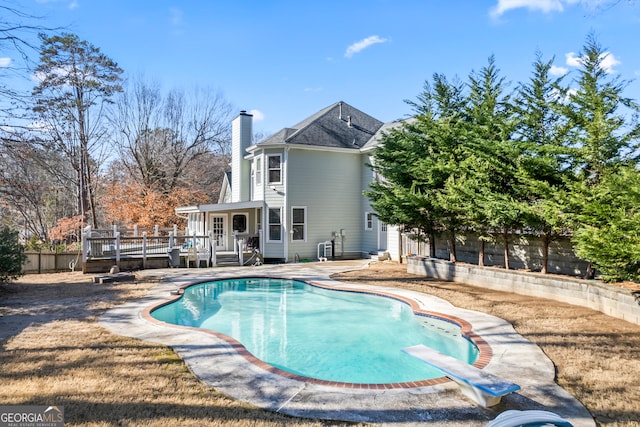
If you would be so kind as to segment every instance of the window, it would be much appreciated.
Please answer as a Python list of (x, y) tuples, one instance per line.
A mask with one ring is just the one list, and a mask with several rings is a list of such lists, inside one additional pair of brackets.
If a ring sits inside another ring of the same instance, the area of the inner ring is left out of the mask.
[(292, 241), (306, 241), (306, 207), (292, 207)]
[(373, 214), (370, 212), (366, 212), (365, 215), (365, 230), (372, 230), (373, 228)]
[(256, 157), (255, 164), (255, 183), (256, 187), (258, 187), (262, 185), (262, 157), (260, 156)]
[(270, 155), (267, 157), (268, 161), (268, 181), (271, 185), (271, 183), (281, 183), (281, 155)]
[(281, 241), (282, 239), (281, 208), (268, 208), (268, 241)]
[(381, 223), (381, 232), (387, 232), (387, 224), (385, 223)]
[(232, 218), (233, 230), (235, 232), (241, 233), (245, 233), (247, 230), (247, 218), (246, 214), (234, 214)]

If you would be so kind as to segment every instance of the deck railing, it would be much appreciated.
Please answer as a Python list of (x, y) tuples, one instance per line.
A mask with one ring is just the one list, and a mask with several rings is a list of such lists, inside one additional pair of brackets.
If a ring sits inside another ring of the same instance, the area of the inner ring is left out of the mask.
[(82, 259), (83, 263), (93, 259), (114, 259), (117, 265), (122, 257), (133, 257), (145, 259), (149, 256), (169, 256), (171, 250), (178, 248), (182, 252), (186, 252), (191, 246), (211, 250), (211, 244), (212, 238), (211, 234), (205, 235), (194, 234), (189, 236), (172, 234), (176, 229), (164, 229), (164, 231), (170, 230), (169, 234), (159, 236), (158, 229), (154, 230), (154, 234), (150, 236), (144, 231), (138, 236), (122, 236), (119, 230), (92, 230), (90, 226), (83, 229)]

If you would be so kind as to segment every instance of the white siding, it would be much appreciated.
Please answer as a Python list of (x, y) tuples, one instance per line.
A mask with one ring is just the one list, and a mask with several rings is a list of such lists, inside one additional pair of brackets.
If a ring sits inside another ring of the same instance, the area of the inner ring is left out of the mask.
[[(291, 261), (297, 255), (301, 258), (315, 259), (318, 243), (333, 239), (333, 233), (343, 230), (345, 238), (337, 238), (338, 244), (342, 240), (344, 244), (342, 248), (345, 255), (361, 254), (362, 250), (363, 232), (362, 189), (361, 184), (362, 164), (360, 152), (328, 152), (291, 149), (288, 153), (288, 161), (286, 166), (288, 171), (288, 189), (287, 206), (289, 211), (291, 206), (307, 206), (307, 242), (292, 241), (288, 233), (288, 256)], [(287, 233), (290, 226), (290, 213), (287, 218)], [(337, 255), (341, 253), (339, 245)]]
[[(368, 199), (363, 194), (362, 199), (362, 211), (364, 212), (362, 216), (363, 240), (362, 251), (368, 253), (377, 253), (379, 248), (378, 239), (378, 231), (380, 227), (378, 219), (374, 214), (373, 217), (372, 230), (365, 230), (366, 226), (365, 212), (375, 212), (372, 208)], [(374, 160), (368, 155), (362, 155), (361, 160), (362, 164), (361, 168), (362, 172), (361, 178), (363, 191), (369, 189), (369, 185), (374, 178), (372, 169), (368, 166)]]
[[(263, 175), (262, 179), (264, 188), (264, 199), (267, 205), (263, 218), (264, 256), (266, 258), (280, 259), (285, 258), (286, 238), (288, 232), (288, 228), (286, 220), (288, 217), (287, 209), (285, 209), (285, 189), (286, 187), (288, 166), (285, 161), (285, 152), (281, 149), (273, 150), (264, 150), (263, 163)], [(282, 208), (281, 217), (283, 229), (283, 240), (280, 242), (271, 242), (267, 240), (268, 232), (268, 208)], [(280, 154), (282, 159), (281, 170), (282, 183), (278, 184), (268, 184), (266, 157), (274, 154)]]

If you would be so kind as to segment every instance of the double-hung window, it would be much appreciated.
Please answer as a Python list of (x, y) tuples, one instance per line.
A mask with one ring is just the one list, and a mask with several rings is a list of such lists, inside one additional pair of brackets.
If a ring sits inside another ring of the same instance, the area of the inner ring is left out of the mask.
[(268, 208), (268, 241), (282, 241), (282, 231), (281, 212), (281, 208)]
[(366, 212), (365, 215), (365, 230), (373, 230), (373, 214), (370, 212)]
[(292, 241), (306, 241), (306, 207), (292, 207)]
[(267, 156), (268, 180), (269, 184), (281, 183), (281, 174), (282, 170), (281, 159), (281, 154), (271, 155)]

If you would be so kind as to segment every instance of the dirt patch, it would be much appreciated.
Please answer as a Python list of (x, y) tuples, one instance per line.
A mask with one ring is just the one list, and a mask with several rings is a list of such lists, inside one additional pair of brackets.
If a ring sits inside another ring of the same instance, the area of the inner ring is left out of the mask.
[(488, 313), (504, 319), (513, 324), (518, 333), (539, 345), (554, 363), (557, 371), (557, 382), (585, 405), (601, 426), (640, 426), (640, 326), (605, 315), (597, 311), (551, 300), (496, 291), (457, 283), (437, 281), (406, 273), (406, 266), (388, 262), (372, 263), (369, 269), (333, 275), (334, 279), (345, 282), (371, 284), (408, 289), (433, 295), (444, 299), (459, 307)]

